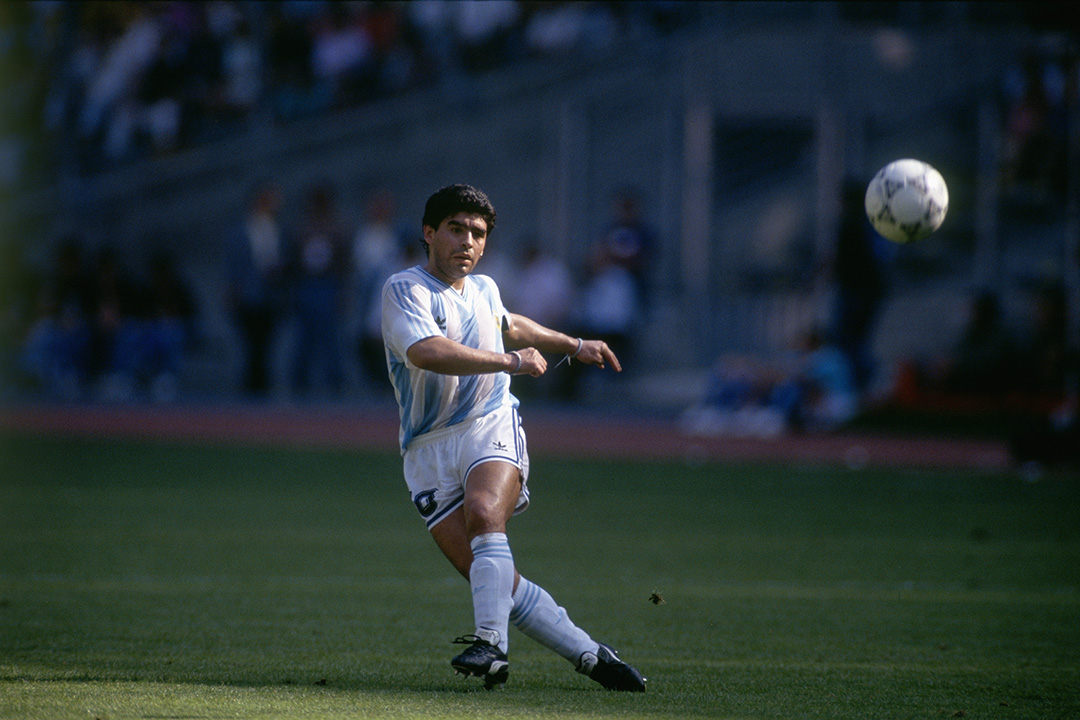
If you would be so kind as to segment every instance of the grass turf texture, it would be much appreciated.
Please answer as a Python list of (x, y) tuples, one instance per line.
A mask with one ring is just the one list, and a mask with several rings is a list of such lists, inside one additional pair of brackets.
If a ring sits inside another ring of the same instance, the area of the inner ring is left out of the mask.
[(452, 637), (472, 631), (468, 588), (438, 553), (406, 495), (397, 456), (303, 450), (54, 439), (8, 434), (0, 439), (0, 718), (543, 718), (1080, 718), (1080, 487), (1074, 478), (1049, 477), (1034, 485), (1008, 475), (782, 467), (568, 461), (534, 456), (533, 508), (510, 524), (516, 558), (523, 573), (548, 588), (582, 627), (616, 647), (651, 680), (645, 695), (608, 693), (515, 631), (512, 635), (510, 683), (490, 693), (451, 674)]

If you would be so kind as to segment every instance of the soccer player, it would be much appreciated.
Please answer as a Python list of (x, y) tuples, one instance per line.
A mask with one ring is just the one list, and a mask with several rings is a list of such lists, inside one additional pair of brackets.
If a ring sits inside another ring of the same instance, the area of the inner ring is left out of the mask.
[(529, 461), (516, 398), (510, 393), (510, 375), (541, 376), (548, 367), (542, 352), (562, 354), (577, 361), (622, 371), (618, 360), (604, 342), (570, 337), (504, 309), (497, 285), (487, 276), (473, 274), (495, 224), (496, 213), (485, 193), (466, 185), (450, 185), (437, 191), (427, 200), (421, 226), (428, 262), (392, 275), (384, 285), (382, 328), (389, 373), (400, 408), (400, 444), (404, 460), (404, 475), (413, 501), (439, 548), (471, 585), (476, 632), (453, 641), (469, 645), (450, 662), (458, 673), (480, 677), (487, 689), (504, 684), (508, 676), (508, 624), (570, 661), (578, 671), (612, 690), (645, 691), (645, 679), (609, 646), (598, 642), (573, 623), (565, 612), (544, 589), (518, 574), (506, 533), (508, 519), (527, 508)]

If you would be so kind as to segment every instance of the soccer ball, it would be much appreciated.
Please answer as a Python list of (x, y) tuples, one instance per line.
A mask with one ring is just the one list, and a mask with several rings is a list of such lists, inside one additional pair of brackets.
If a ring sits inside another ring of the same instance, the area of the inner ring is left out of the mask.
[(948, 208), (948, 190), (944, 179), (936, 169), (924, 162), (914, 159), (901, 159), (890, 163), (881, 169), (870, 182), (865, 195), (865, 212), (876, 231), (889, 240), (899, 243), (915, 242), (928, 236), (941, 226)]

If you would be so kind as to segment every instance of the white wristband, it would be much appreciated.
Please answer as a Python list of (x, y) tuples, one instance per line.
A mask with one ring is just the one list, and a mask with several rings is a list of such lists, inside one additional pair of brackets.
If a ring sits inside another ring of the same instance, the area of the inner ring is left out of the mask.
[(563, 359), (556, 364), (556, 368), (560, 366), (566, 362), (569, 367), (572, 358), (576, 358), (581, 351), (583, 347), (583, 340), (580, 338), (577, 339), (578, 344), (577, 349), (571, 354), (566, 354)]
[(506, 371), (512, 376), (517, 374), (521, 369), (523, 361), (522, 357), (518, 351), (512, 351), (508, 353), (516, 357), (517, 363), (513, 370)]

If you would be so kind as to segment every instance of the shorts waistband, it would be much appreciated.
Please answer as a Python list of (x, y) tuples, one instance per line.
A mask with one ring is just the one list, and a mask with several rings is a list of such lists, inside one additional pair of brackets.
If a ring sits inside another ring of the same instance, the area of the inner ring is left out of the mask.
[(482, 418), (480, 417), (469, 419), (413, 437), (405, 449), (406, 451), (423, 446), (437, 441), (448, 436), (462, 432)]

